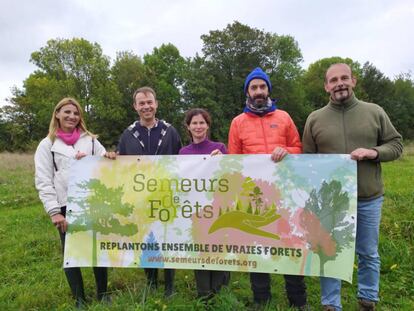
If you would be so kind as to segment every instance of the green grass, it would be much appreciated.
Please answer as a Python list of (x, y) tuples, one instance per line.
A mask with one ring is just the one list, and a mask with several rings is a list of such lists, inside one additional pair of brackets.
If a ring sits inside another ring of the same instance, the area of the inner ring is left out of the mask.
[[(61, 267), (62, 259), (58, 234), (51, 224), (49, 218), (45, 213), (34, 188), (32, 155), (0, 154), (0, 310), (73, 310), (73, 301)], [(379, 310), (414, 310), (414, 157), (411, 144), (401, 160), (383, 164), (383, 172), (386, 191), (381, 228), (380, 251), (382, 260)], [(163, 297), (162, 284), (156, 292), (147, 293), (145, 286), (145, 277), (142, 269), (109, 269), (109, 286), (113, 300), (110, 307), (96, 303), (94, 292), (95, 288), (92, 269), (84, 268), (83, 273), (89, 310), (198, 310), (202, 309), (219, 310), (250, 310), (252, 297), (249, 280), (247, 273), (232, 273), (231, 285), (214, 298), (206, 308), (197, 298), (192, 270), (178, 270), (176, 278), (176, 294), (168, 300)], [(284, 284), (282, 275), (273, 275), (272, 280), (272, 289), (273, 301), (263, 310), (289, 310), (284, 291)], [(319, 280), (315, 277), (306, 277), (309, 303), (315, 311), (320, 309)], [(342, 302), (345, 310), (356, 310), (356, 274), (354, 284), (343, 283)]]

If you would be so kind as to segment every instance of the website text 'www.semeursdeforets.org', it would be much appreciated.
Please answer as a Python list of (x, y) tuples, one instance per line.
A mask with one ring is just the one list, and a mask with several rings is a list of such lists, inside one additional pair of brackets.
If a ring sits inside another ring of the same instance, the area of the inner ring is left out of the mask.
[(218, 265), (216, 264), (233, 266), (252, 267), (254, 270), (257, 266), (257, 262), (255, 261), (236, 259), (225, 259), (217, 257), (194, 258), (192, 257), (175, 257), (157, 256), (153, 256), (148, 258), (148, 262), (159, 263), (169, 263), (192, 264), (207, 264)]

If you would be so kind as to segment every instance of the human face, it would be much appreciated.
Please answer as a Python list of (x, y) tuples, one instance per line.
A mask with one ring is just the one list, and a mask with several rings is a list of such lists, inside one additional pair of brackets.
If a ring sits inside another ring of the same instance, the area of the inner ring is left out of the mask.
[(67, 104), (63, 106), (56, 113), (56, 117), (58, 120), (60, 129), (64, 131), (65, 132), (72, 132), (76, 128), (80, 121), (80, 114), (76, 106), (72, 104)]
[(269, 91), (267, 85), (265, 81), (261, 79), (254, 79), (250, 81), (248, 88), (248, 94), (247, 94), (255, 103), (259, 104), (263, 104), (267, 102), (267, 99), (269, 95)]
[(134, 105), (134, 108), (137, 112), (140, 118), (141, 119), (145, 122), (151, 122), (155, 121), (155, 117), (158, 105), (157, 101), (155, 99), (153, 94), (149, 92), (147, 93), (146, 93), (141, 92), (136, 94)]
[(202, 115), (198, 113), (198, 115), (193, 116), (190, 123), (187, 127), (187, 128), (191, 134), (193, 141), (197, 143), (203, 141), (207, 136), (207, 134), (209, 127), (206, 121)]
[(335, 64), (329, 68), (326, 74), (325, 87), (326, 92), (330, 94), (331, 99), (338, 102), (342, 102), (348, 99), (352, 95), (354, 86), (356, 85), (356, 79), (352, 75), (351, 69), (348, 65), (342, 64)]

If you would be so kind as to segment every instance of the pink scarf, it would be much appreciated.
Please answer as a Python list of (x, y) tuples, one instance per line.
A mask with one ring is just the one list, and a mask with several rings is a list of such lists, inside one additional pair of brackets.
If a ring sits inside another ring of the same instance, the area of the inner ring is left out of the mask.
[(58, 137), (62, 140), (68, 145), (73, 145), (77, 142), (80, 137), (80, 132), (78, 128), (75, 128), (73, 132), (69, 133), (63, 131), (59, 128), (56, 135)]

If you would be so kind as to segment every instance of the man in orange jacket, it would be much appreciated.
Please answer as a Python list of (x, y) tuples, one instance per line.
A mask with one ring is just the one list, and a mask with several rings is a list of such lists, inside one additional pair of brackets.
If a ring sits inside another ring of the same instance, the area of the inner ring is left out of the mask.
[[(297, 129), (293, 121), (287, 112), (277, 109), (275, 102), (269, 97), (272, 87), (270, 80), (266, 73), (260, 68), (256, 68), (247, 76), (244, 86), (244, 92), (246, 95), (246, 105), (243, 112), (233, 119), (230, 128), (228, 146), (229, 154), (271, 154), (271, 159), (276, 162), (281, 161), (288, 153), (297, 154), (302, 153), (302, 147)], [(303, 276), (284, 275), (287, 294), (290, 305), (304, 311), (307, 307), (306, 287)], [(261, 304), (265, 304), (271, 299), (270, 284), (270, 275), (265, 273), (250, 273), (250, 279), (255, 303)]]

